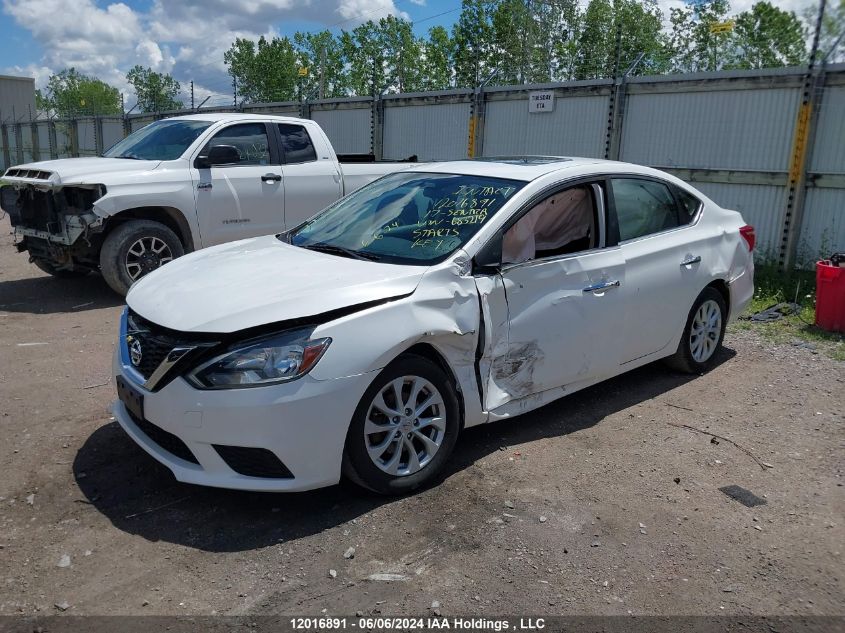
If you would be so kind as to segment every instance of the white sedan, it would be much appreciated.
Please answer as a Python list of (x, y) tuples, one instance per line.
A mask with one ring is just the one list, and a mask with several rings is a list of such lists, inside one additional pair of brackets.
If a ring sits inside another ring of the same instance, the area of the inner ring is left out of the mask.
[(556, 399), (660, 358), (685, 372), (703, 372), (713, 365), (728, 321), (740, 313), (753, 294), (753, 231), (737, 212), (724, 209), (672, 175), (636, 165), (588, 159), (532, 157), (429, 164), (389, 175), (363, 188), (288, 232), (213, 247), (180, 258), (142, 279), (129, 292), (114, 363), (119, 398), (113, 412), (124, 429), (145, 451), (167, 466), (181, 482), (248, 490), (295, 491), (336, 484), (342, 476), (379, 493), (403, 493), (438, 478), (463, 428), (523, 414)]

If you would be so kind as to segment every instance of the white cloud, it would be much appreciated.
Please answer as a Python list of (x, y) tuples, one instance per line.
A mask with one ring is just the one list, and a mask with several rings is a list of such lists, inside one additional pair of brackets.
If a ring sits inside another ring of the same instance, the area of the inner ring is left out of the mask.
[(187, 95), (192, 79), (197, 102), (209, 94), (217, 95), (219, 101), (231, 95), (230, 81), (223, 60), (223, 54), (237, 37), (257, 39), (261, 34), (270, 37), (278, 34), (275, 26), (288, 21), (309, 21), (329, 27), (337, 25), (347, 28), (369, 19), (377, 19), (390, 14), (408, 17), (396, 8), (393, 0), (155, 0), (147, 12), (136, 11), (120, 1), (108, 4), (94, 0), (2, 0), (3, 11), (20, 26), (28, 30), (43, 49), (43, 57), (39, 62), (6, 69), (10, 73), (34, 76), (38, 87), (44, 87), (50, 74), (71, 66), (84, 73), (96, 76), (128, 94), (132, 92), (125, 79), (126, 70), (137, 64), (173, 74)]

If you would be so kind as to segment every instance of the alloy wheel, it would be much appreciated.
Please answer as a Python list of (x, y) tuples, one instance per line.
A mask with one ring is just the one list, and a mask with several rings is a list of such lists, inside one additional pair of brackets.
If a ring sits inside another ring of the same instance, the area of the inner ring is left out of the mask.
[(125, 265), (127, 273), (133, 282), (164, 264), (173, 260), (173, 254), (168, 244), (158, 237), (142, 237), (134, 242), (126, 253)]
[(722, 327), (722, 314), (718, 303), (712, 299), (708, 299), (699, 306), (691, 325), (690, 337), (689, 341), (691, 354), (694, 360), (699, 363), (704, 363), (712, 356), (718, 345)]
[(403, 376), (388, 383), (378, 391), (369, 407), (364, 423), (364, 436), (367, 453), (374, 464), (382, 471), (394, 476), (407, 476), (418, 472), (430, 462), (441, 447), (447, 426), (446, 409), (442, 395), (431, 382), (418, 376)]

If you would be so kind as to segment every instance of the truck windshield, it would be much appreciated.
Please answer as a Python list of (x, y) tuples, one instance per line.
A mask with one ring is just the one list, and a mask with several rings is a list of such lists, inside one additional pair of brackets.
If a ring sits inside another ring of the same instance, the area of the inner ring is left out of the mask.
[(179, 158), (198, 137), (201, 133), (212, 124), (208, 121), (186, 120), (165, 120), (152, 123), (136, 131), (117, 143), (104, 153), (104, 157), (144, 160), (173, 160)]
[(382, 178), (360, 189), (293, 230), (287, 237), (292, 245), (354, 258), (405, 264), (429, 265), (442, 261), (471, 238), (505, 203), (510, 197), (524, 186), (524, 182), (479, 176), (412, 172), (400, 172)]

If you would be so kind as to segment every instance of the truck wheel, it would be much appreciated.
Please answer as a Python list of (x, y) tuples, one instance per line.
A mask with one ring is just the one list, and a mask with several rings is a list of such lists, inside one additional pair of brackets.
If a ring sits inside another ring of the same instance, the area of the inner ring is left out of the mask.
[(58, 269), (50, 262), (40, 259), (34, 259), (33, 262), (39, 269), (48, 274), (57, 278), (67, 279), (84, 277), (88, 274), (88, 270), (70, 270)]
[(119, 225), (107, 235), (103, 243), (100, 254), (100, 267), (103, 278), (112, 289), (119, 294), (125, 295), (133, 283), (162, 265), (184, 254), (184, 249), (177, 235), (169, 228), (161, 223), (149, 220), (129, 220)]

